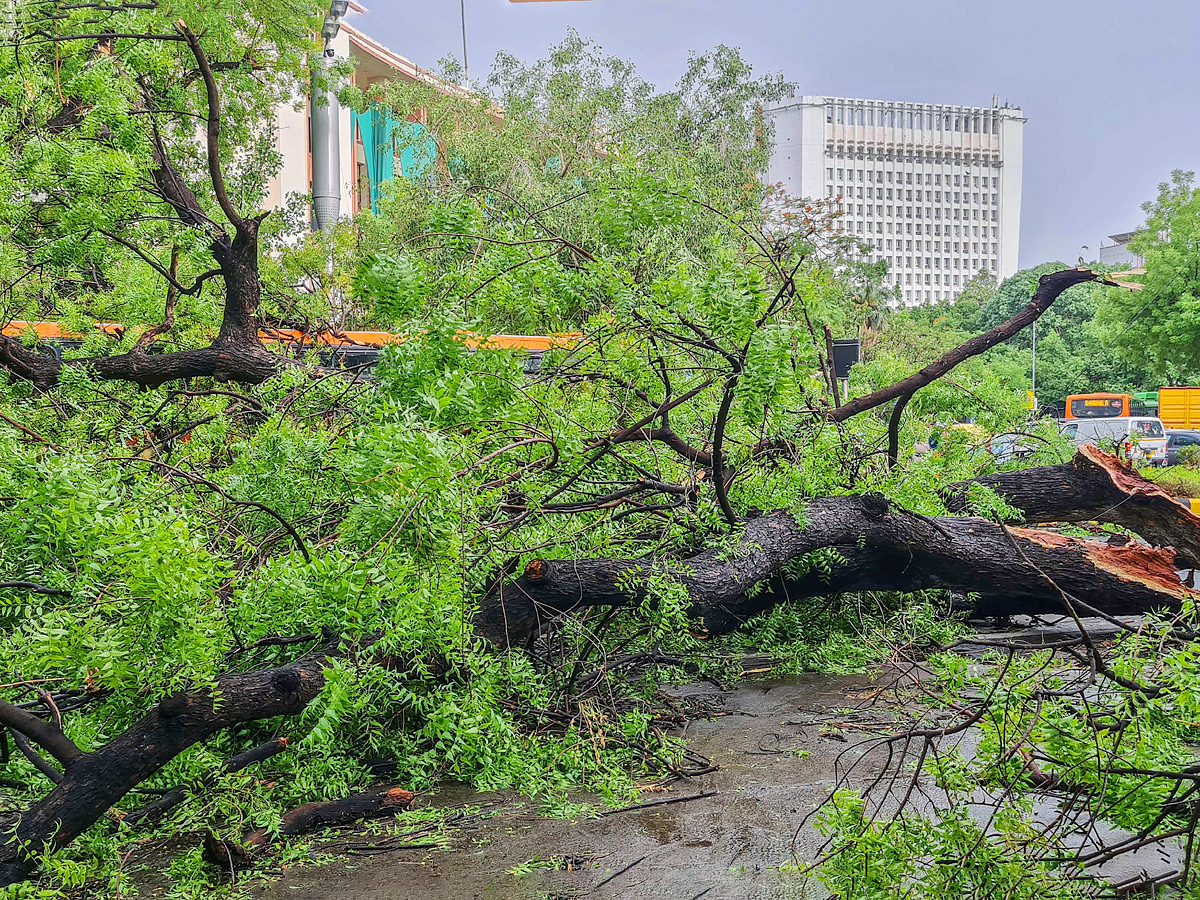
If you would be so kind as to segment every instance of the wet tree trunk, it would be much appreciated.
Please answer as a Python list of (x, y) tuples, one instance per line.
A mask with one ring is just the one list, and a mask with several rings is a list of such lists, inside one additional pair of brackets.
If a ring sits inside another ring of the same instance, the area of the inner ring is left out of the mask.
[[(685, 560), (588, 559), (532, 560), (518, 578), (496, 585), (482, 604), (476, 623), (479, 633), (502, 646), (520, 646), (556, 617), (590, 607), (636, 605), (647, 598), (651, 579), (664, 576), (681, 582), (689, 593), (695, 618), (710, 635), (724, 633), (781, 600), (865, 590), (908, 592), (942, 588), (977, 594), (979, 614), (1000, 615), (1098, 611), (1115, 616), (1176, 609), (1196, 592), (1183, 584), (1176, 571), (1190, 566), (1200, 537), (1200, 520), (1147, 481), (1094, 448), (1086, 448), (1069, 464), (980, 479), (1015, 502), (1021, 500), (1037, 511), (1033, 521), (1082, 521), (1099, 517), (1143, 533), (1156, 547), (1133, 542), (1119, 546), (965, 516), (925, 517), (894, 507), (878, 494), (811, 500), (801, 520), (787, 511), (769, 513), (746, 523), (737, 553), (714, 549)], [(808, 572), (803, 562), (808, 553), (832, 547), (843, 558), (826, 577)], [(965, 504), (966, 484), (951, 488), (953, 503)], [(1027, 476), (1033, 480), (1030, 489), (1017, 489)]]
[[(19, 816), (14, 823), (4, 823), (4, 842), (0, 844), (0, 887), (26, 879), (42, 853), (63, 848), (82, 834), (132, 790), (189, 747), (230, 726), (299, 712), (318, 694), (323, 684), (324, 654), (316, 654), (279, 669), (227, 676), (218, 680), (219, 703), (214, 703), (213, 694), (207, 691), (186, 692), (165, 699), (141, 721), (93, 752), (68, 754), (61, 780), (45, 797)], [(12, 721), (12, 708), (0, 708), (0, 723), (25, 731), (21, 723)]]
[[(1167, 492), (1112, 456), (1091, 445), (1084, 445), (1069, 463), (1020, 470), (978, 478), (974, 481), (990, 488), (1008, 503), (1024, 512), (1024, 521), (1033, 523), (1098, 521), (1120, 525), (1136, 533), (1151, 544), (1174, 547), (1178, 563), (1194, 568), (1200, 559), (1200, 517), (1172, 499)], [(967, 512), (970, 481), (950, 486), (946, 493), (948, 508), (954, 512)]]

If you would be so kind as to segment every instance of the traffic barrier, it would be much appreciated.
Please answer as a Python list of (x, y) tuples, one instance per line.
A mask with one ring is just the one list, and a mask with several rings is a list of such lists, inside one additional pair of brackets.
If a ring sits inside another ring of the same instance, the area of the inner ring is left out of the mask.
[[(349, 368), (367, 368), (376, 364), (382, 347), (407, 341), (413, 335), (376, 331), (327, 331), (308, 333), (293, 329), (273, 329), (260, 329), (259, 336), (263, 342), (317, 348), (324, 365), (336, 365)], [(569, 349), (583, 339), (580, 333), (566, 333), (549, 335), (480, 335), (462, 330), (458, 335), (466, 347), (472, 350), (486, 349), (524, 351), (527, 355), (526, 372), (536, 372), (540, 367), (544, 354), (551, 349)], [(20, 337), (33, 331), (39, 339), (47, 342), (61, 360), (64, 349), (79, 349), (84, 339), (84, 335), (65, 330), (59, 323), (14, 321), (4, 326), (0, 333), (9, 337)], [(116, 339), (124, 337), (125, 327), (119, 323), (95, 323), (96, 329)]]

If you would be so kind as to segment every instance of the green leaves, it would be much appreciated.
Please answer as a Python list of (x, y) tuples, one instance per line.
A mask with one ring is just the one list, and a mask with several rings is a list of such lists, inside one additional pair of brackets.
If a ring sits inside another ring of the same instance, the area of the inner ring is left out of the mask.
[(420, 258), (412, 254), (403, 253), (396, 255), (367, 255), (360, 264), (353, 283), (354, 291), (360, 299), (372, 302), (378, 315), (386, 321), (402, 321), (415, 316), (428, 301), (431, 289), (431, 280), (426, 267)]
[(1111, 335), (1111, 342), (1128, 362), (1148, 368), (1159, 381), (1188, 384), (1200, 371), (1200, 241), (1200, 189), (1196, 186), (1194, 173), (1175, 170), (1170, 181), (1160, 184), (1158, 196), (1143, 206), (1148, 218), (1129, 246), (1145, 258), (1145, 275), (1138, 278), (1146, 287), (1139, 293), (1118, 289), (1108, 290), (1102, 309), (1102, 320)]

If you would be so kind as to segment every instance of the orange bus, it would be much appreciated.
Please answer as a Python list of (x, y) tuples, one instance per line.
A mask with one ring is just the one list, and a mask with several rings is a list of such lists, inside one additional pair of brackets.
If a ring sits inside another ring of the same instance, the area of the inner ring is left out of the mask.
[(1089, 418), (1107, 418), (1128, 417), (1139, 413), (1133, 407), (1133, 401), (1130, 394), (1098, 393), (1067, 396), (1065, 403), (1065, 416), (1066, 420)]

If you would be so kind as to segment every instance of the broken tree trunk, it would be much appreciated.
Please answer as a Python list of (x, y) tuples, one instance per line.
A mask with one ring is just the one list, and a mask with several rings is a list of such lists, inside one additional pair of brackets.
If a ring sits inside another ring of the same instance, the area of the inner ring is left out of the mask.
[(1177, 561), (1189, 567), (1200, 566), (1200, 517), (1172, 499), (1168, 493), (1113, 456), (1092, 445), (1084, 445), (1068, 463), (1002, 473), (952, 485), (946, 490), (947, 507), (954, 512), (965, 512), (969, 508), (968, 491), (973, 482), (990, 488), (1009, 504), (1023, 511), (1024, 521), (1029, 523), (1097, 521), (1119, 525), (1133, 531), (1152, 545), (1174, 548)]
[(320, 692), (327, 652), (323, 651), (276, 669), (219, 677), (215, 692), (203, 690), (180, 693), (164, 699), (139, 722), (103, 746), (86, 754), (60, 746), (58, 741), (11, 715), (4, 724), (20, 731), (56, 757), (65, 768), (56, 787), (13, 822), (5, 823), (0, 851), (0, 887), (24, 880), (42, 855), (64, 847), (88, 829), (128, 793), (189, 747), (230, 726), (299, 712)]
[[(646, 599), (651, 578), (667, 576), (686, 586), (695, 617), (709, 634), (725, 633), (782, 599), (865, 590), (908, 592), (929, 589), (950, 589), (978, 594), (977, 612), (984, 615), (1064, 613), (1064, 592), (1081, 615), (1095, 609), (1109, 615), (1128, 615), (1178, 609), (1185, 598), (1197, 596), (1175, 573), (1185, 565), (1172, 547), (1114, 546), (1027, 528), (1008, 527), (977, 517), (925, 517), (897, 508), (878, 495), (820, 498), (807, 504), (802, 521), (788, 511), (773, 512), (747, 522), (736, 553), (713, 549), (686, 560), (653, 561), (629, 559), (533, 560), (519, 578), (496, 585), (483, 602), (475, 624), (480, 634), (501, 645), (523, 644), (554, 617), (590, 607), (635, 605)], [(1048, 521), (1095, 514), (1097, 506), (1082, 501), (1075, 490), (1058, 490), (1061, 502), (1056, 505), (1052, 481), (1043, 484), (1041, 504)], [(838, 550), (841, 560), (826, 577), (795, 569), (808, 553), (827, 548)], [(1137, 483), (1111, 480), (1112, 492), (1128, 486), (1133, 510), (1136, 496), (1157, 503)], [(1180, 544), (1190, 546), (1197, 540), (1196, 521), (1179, 520)], [(1107, 463), (1085, 456), (1078, 466), (1086, 475), (1090, 464), (1108, 472)], [(1138, 519), (1149, 530), (1152, 518)]]

